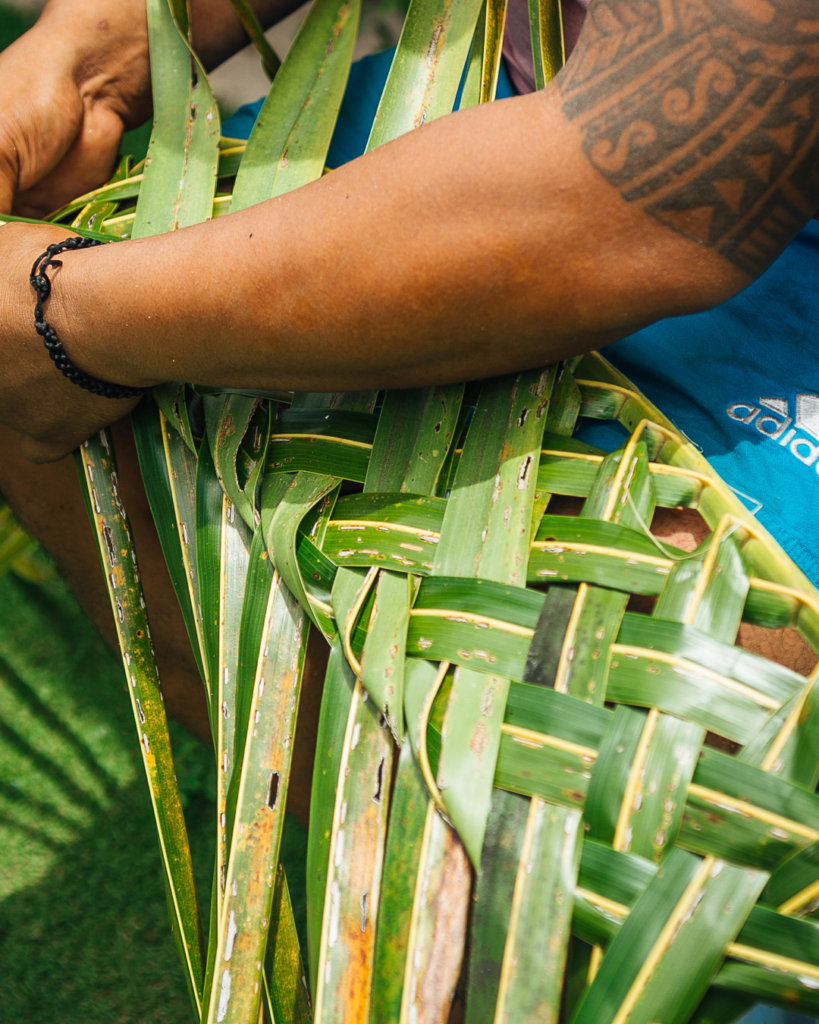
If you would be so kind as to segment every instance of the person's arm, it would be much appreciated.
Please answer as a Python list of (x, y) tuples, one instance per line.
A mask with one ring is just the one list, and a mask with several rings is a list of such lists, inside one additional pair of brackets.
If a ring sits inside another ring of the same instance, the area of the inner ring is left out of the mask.
[[(34, 27), (0, 54), (0, 212), (14, 211), (23, 216), (41, 217), (105, 181), (112, 171), (124, 129), (138, 125), (150, 115), (150, 80), (145, 1), (139, 0), (50, 0)], [(248, 42), (229, 0), (191, 0), (191, 25), (194, 45), (207, 67), (214, 67)], [(297, 7), (298, 0), (254, 0), (254, 7), (263, 23), (271, 24)]]
[(144, 384), (176, 377), (209, 384), (320, 389), (410, 385), (489, 374), (536, 364), (600, 344), (661, 316), (701, 309), (727, 297), (756, 275), (795, 234), (819, 203), (816, 160), (819, 23), (805, 19), (812, 0), (790, 0), (774, 7), (765, 0), (716, 0), (694, 7), (651, 0), (596, 0), (568, 68), (545, 92), (458, 114), (428, 126), (289, 196), (174, 236), (84, 253), (67, 266), (59, 301), (75, 353), (103, 376)]
[[(815, 177), (819, 27), (807, 18), (813, 0), (716, 0), (695, 7), (656, 0), (593, 0), (587, 26), (565, 71), (544, 92), (453, 115), (416, 131), (303, 189), (238, 214), (169, 235), (70, 254), (57, 278), (49, 312), (77, 366), (104, 379), (140, 385), (178, 378), (211, 385), (312, 390), (410, 386), (517, 370), (604, 344), (650, 321), (711, 306), (731, 295), (765, 267), (819, 204), (819, 183)], [(42, 425), (43, 454), (66, 444), (66, 438)]]
[(176, 379), (217, 386), (331, 390), (411, 386), (482, 377), (538, 365), (604, 344), (659, 317), (712, 305), (742, 286), (748, 278), (718, 252), (648, 218), (640, 208), (625, 201), (585, 158), (582, 135), (565, 117), (558, 88), (462, 112), (411, 133), (304, 188), (242, 212), (175, 233), (67, 256), (51, 304), (67, 349), (86, 370), (106, 379), (141, 385)]

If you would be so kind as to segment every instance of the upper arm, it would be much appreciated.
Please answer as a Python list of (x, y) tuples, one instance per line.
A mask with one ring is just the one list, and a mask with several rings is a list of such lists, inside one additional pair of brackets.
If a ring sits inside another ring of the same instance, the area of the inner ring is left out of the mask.
[(576, 49), (557, 82), (564, 114), (580, 133), (584, 157), (623, 198), (665, 227), (714, 250), (751, 278), (767, 266), (819, 207), (817, 152), (819, 128), (819, 11), (814, 0), (593, 0)]

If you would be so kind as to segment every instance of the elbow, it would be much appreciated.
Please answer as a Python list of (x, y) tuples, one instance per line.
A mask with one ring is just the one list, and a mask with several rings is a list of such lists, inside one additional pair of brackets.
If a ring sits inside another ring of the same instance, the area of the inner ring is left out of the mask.
[(660, 319), (697, 313), (716, 307), (729, 300), (751, 283), (753, 276), (734, 264), (719, 252), (686, 239), (667, 238), (659, 248), (651, 247), (647, 252), (638, 245), (614, 264), (619, 266), (612, 304), (622, 319), (616, 327), (626, 333)]

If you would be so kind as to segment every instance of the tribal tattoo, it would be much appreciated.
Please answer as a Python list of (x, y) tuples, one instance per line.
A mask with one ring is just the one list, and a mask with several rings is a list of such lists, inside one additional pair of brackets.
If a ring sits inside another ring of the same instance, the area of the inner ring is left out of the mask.
[(715, 249), (752, 277), (765, 268), (813, 214), (819, 204), (819, 6), (814, 0), (593, 0), (577, 48), (559, 79), (565, 115), (581, 129), (586, 158), (622, 195), (668, 227)]

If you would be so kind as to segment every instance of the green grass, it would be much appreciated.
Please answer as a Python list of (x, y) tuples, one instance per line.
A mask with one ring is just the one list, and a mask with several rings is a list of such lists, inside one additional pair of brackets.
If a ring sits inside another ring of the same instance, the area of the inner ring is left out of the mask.
[[(170, 935), (151, 813), (119, 666), (56, 577), (47, 587), (28, 584), (11, 574), (0, 580), (3, 626), (0, 632), (0, 841), (5, 865), (0, 883), (0, 974), (4, 979), (3, 1019), (38, 1024), (65, 1022), (185, 1021), (188, 1017), (187, 998)], [(189, 796), (188, 816), (197, 847), (208, 855), (212, 807), (200, 788)], [(195, 775), (210, 758), (188, 741), (184, 748)]]
[[(191, 1017), (181, 971), (171, 937), (153, 822), (121, 668), (58, 578), (34, 585), (10, 573), (0, 580), (0, 841), (4, 866), (0, 878), (0, 975), (3, 979), (2, 1019), (37, 1024), (182, 1024)], [(212, 754), (177, 728), (173, 731), (174, 745), (202, 899), (209, 894), (214, 820)], [(288, 877), (296, 882), (303, 867), (303, 832), (289, 820)]]

